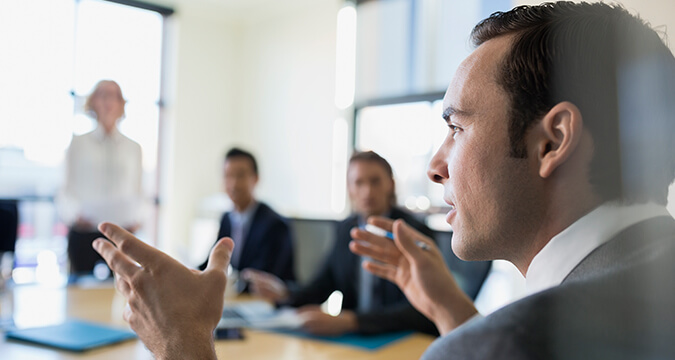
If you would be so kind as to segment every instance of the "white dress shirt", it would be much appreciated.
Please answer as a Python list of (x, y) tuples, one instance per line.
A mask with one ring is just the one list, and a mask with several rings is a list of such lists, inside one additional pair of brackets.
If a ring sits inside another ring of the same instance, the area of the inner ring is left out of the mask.
[(231, 237), (236, 244), (231, 257), (231, 263), (234, 268), (239, 268), (239, 263), (247, 237), (251, 227), (253, 218), (258, 208), (259, 204), (255, 199), (242, 213), (235, 210), (233, 210), (227, 214), (230, 221), (231, 229)]
[[(525, 292), (519, 294), (500, 306), (491, 308), (488, 313), (496, 310), (500, 307), (524, 297), (559, 285), (583, 259), (598, 247), (610, 240), (621, 231), (639, 222), (652, 218), (662, 216), (671, 216), (666, 207), (651, 203), (625, 206), (610, 202), (603, 204), (579, 219), (551, 239), (533, 259), (525, 277)], [(464, 326), (469, 323), (485, 316), (479, 312), (460, 326)], [(486, 291), (485, 286), (478, 295), (477, 304)], [(487, 296), (496, 296), (489, 288)]]
[(526, 291), (528, 295), (559, 285), (572, 270), (588, 255), (598, 247), (610, 240), (621, 231), (641, 221), (660, 216), (671, 216), (665, 207), (652, 203), (633, 205), (620, 205), (616, 203), (605, 203), (579, 219), (557, 235), (552, 238), (533, 259), (526, 274)]
[(142, 190), (142, 158), (140, 145), (122, 134), (115, 128), (112, 133), (106, 134), (102, 127), (98, 126), (94, 131), (80, 136), (74, 136), (67, 153), (65, 183), (57, 199), (58, 208), (63, 221), (70, 226), (80, 217), (94, 225), (102, 221), (110, 221), (123, 226), (130, 226), (141, 222)]

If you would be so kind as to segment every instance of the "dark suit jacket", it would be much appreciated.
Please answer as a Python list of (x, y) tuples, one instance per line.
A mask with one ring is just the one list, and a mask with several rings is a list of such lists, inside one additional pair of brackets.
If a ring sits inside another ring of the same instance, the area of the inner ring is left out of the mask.
[[(338, 223), (336, 241), (321, 269), (311, 282), (302, 288), (291, 291), (291, 301), (286, 305), (299, 306), (310, 304), (319, 304), (325, 301), (333, 291), (338, 290), (343, 293), (343, 309), (356, 310), (358, 305), (358, 296), (360, 257), (354, 254), (349, 250), (348, 245), (351, 240), (350, 230), (358, 225), (358, 217), (354, 215)], [(409, 304), (404, 295), (393, 283), (383, 280), (384, 305), (380, 310), (356, 314), (360, 333), (377, 333), (402, 330), (415, 330), (433, 334), (438, 334), (435, 326)], [(391, 212), (391, 219), (403, 219), (409, 224), (429, 237), (434, 238), (431, 230), (417, 220), (410, 214), (395, 208)]]
[(433, 343), (422, 359), (671, 359), (675, 359), (675, 220), (669, 217), (660, 217), (641, 222), (628, 228), (587, 256), (567, 277), (560, 286), (534, 294), (503, 308), (484, 318), (471, 321)]
[[(294, 269), (293, 246), (290, 228), (286, 220), (267, 205), (260, 202), (252, 220), (240, 258), (237, 270), (252, 268), (271, 273), (286, 281), (295, 281)], [(217, 239), (231, 235), (231, 226), (228, 213), (223, 214)], [(198, 268), (202, 270), (206, 268), (207, 260)]]

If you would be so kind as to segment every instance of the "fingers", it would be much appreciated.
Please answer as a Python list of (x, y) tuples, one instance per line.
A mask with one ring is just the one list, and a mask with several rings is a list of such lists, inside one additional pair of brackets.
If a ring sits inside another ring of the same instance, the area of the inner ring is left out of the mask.
[(131, 293), (131, 288), (129, 283), (123, 278), (116, 275), (115, 278), (116, 287), (121, 294), (126, 298), (128, 298)]
[(364, 261), (361, 266), (366, 270), (379, 277), (383, 278), (392, 282), (396, 284), (396, 275), (397, 271), (395, 266), (386, 264), (381, 264), (375, 263), (371, 261)]
[(230, 259), (234, 244), (231, 238), (226, 237), (219, 240), (213, 248), (210, 253), (207, 266), (205, 272), (221, 271), (226, 274)]
[(386, 263), (394, 264), (397, 262), (401, 255), (400, 251), (391, 239), (373, 234), (368, 231), (356, 228), (351, 230), (351, 235), (354, 240), (350, 244), (350, 250), (358, 255), (367, 256), (379, 261)]
[(326, 317), (327, 315), (320, 311), (320, 305), (306, 305), (297, 309), (296, 312), (302, 320), (302, 325), (303, 330), (309, 333), (317, 335), (322, 334), (326, 331)]
[(143, 242), (124, 229), (114, 224), (106, 222), (99, 224), (99, 230), (102, 233), (115, 244), (120, 251), (134, 260), (144, 266), (160, 257), (165, 256), (162, 252)]
[(282, 292), (286, 290), (286, 286), (283, 281), (273, 274), (251, 268), (247, 268), (242, 271), (242, 278), (250, 283), (254, 286), (262, 287), (271, 289), (278, 292)]
[(130, 304), (126, 304), (124, 309), (123, 312), (123, 319), (128, 322), (130, 322), (131, 317), (133, 314), (133, 313), (129, 305)]
[(92, 244), (93, 248), (102, 256), (113, 272), (114, 272), (128, 278), (134, 275), (139, 269), (139, 268), (134, 261), (124, 254), (110, 242), (104, 239), (98, 238)]
[(242, 269), (241, 275), (244, 280), (255, 283), (260, 282), (267, 280), (270, 280), (273, 276), (270, 274), (266, 272), (251, 268), (247, 268), (243, 270)]
[(386, 248), (382, 247), (373, 246), (358, 240), (349, 242), (349, 250), (358, 255), (368, 257), (383, 263), (392, 264), (397, 264), (401, 256), (400, 251), (392, 241), (390, 241)]
[(350, 232), (351, 237), (356, 240), (360, 240), (366, 242), (370, 246), (382, 247), (383, 248), (389, 247), (393, 247), (392, 239), (376, 234), (370, 232), (366, 230), (358, 228), (353, 228)]
[(375, 216), (370, 216), (367, 221), (368, 223), (376, 226), (385, 230), (385, 231), (392, 232), (393, 226), (394, 221), (390, 219), (385, 217)]
[(242, 280), (243, 279), (249, 282), (249, 290), (254, 294), (275, 302), (283, 301), (287, 300), (288, 294), (288, 289), (285, 283), (275, 275), (255, 269), (248, 268), (241, 271)]
[[(393, 222), (393, 231), (395, 239), (395, 243), (407, 259), (412, 262), (423, 256), (427, 256), (429, 253), (437, 251), (435, 243), (413, 229), (402, 220), (399, 219)], [(422, 249), (416, 242), (420, 242), (426, 244), (426, 249)]]
[(320, 305), (311, 304), (309, 305), (305, 305), (300, 307), (296, 309), (296, 313), (299, 314), (303, 314), (305, 315), (318, 312), (321, 313), (321, 309)]

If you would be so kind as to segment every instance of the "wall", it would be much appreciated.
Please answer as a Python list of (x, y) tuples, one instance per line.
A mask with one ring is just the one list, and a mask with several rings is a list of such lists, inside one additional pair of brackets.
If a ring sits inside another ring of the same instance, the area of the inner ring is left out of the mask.
[(258, 197), (269, 202), (280, 211), (289, 216), (334, 217), (330, 206), (331, 194), (332, 134), (333, 122), (338, 115), (334, 102), (335, 84), (336, 19), (340, 1), (322, 1), (303, 11), (286, 17), (248, 23), (237, 42), (241, 60), (237, 111), (234, 121), (235, 142), (255, 151), (260, 163), (261, 179), (257, 191)]
[(235, 60), (234, 41), (236, 27), (217, 14), (187, 7), (180, 8), (167, 24), (167, 36), (166, 99), (165, 114), (162, 125), (162, 158), (160, 162), (160, 197), (162, 201), (158, 245), (173, 255), (177, 255), (187, 244), (190, 222), (195, 212), (195, 201), (217, 190), (220, 185), (220, 159), (224, 145), (232, 136), (233, 93), (236, 89), (233, 78)]
[(331, 177), (332, 141), (332, 125), (337, 114), (334, 103), (336, 15), (342, 3), (338, 0), (295, 2), (294, 7), (261, 12), (245, 8), (234, 11), (216, 3), (155, 1), (174, 8), (176, 12), (167, 24), (166, 106), (163, 127), (162, 159), (160, 172), (162, 208), (160, 218), (158, 247), (186, 261), (191, 248), (200, 247), (199, 241), (210, 243), (215, 239), (191, 239), (194, 218), (203, 199), (221, 191), (221, 167), (223, 154), (231, 146), (241, 146), (250, 150), (258, 157), (261, 179), (257, 191), (258, 196), (287, 216), (330, 217), (341, 216), (330, 211)]

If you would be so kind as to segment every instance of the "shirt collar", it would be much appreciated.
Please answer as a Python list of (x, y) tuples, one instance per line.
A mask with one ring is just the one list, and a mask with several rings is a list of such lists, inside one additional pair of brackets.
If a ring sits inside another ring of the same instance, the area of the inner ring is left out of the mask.
[(243, 212), (239, 212), (235, 209), (230, 213), (232, 217), (241, 222), (241, 223), (245, 223), (249, 221), (253, 216), (254, 213), (257, 208), (259, 203), (257, 201), (253, 200), (249, 205)]
[[(369, 219), (360, 213), (357, 213), (356, 216), (358, 227), (363, 228), (367, 223), (367, 219)], [(392, 215), (393, 209), (391, 208), (384, 213), (385, 214), (379, 215), (379, 216), (387, 218), (392, 218)]]
[(103, 126), (98, 125), (92, 132), (92, 133), (94, 137), (97, 141), (102, 142), (107, 139), (113, 140), (114, 141), (118, 141), (121, 136), (121, 135), (117, 127), (114, 127), (111, 133), (107, 134), (104, 129)]
[(595, 249), (611, 239), (621, 231), (641, 221), (660, 216), (670, 216), (667, 209), (663, 206), (652, 203), (631, 205), (623, 205), (614, 202), (605, 203), (579, 219), (551, 239), (532, 260), (526, 275), (526, 294), (532, 294), (559, 285), (572, 270), (589, 254)]

